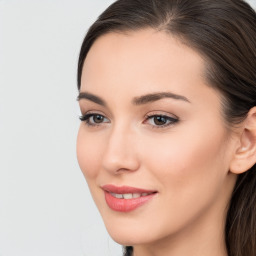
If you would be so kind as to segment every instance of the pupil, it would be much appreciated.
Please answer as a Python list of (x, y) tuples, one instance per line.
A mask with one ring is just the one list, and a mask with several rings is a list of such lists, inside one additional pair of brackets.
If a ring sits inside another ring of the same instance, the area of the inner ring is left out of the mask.
[(156, 125), (164, 125), (166, 122), (166, 118), (161, 116), (158, 116), (154, 118), (154, 121)]
[(93, 121), (96, 123), (101, 123), (103, 120), (103, 116), (99, 115), (97, 115), (93, 117)]

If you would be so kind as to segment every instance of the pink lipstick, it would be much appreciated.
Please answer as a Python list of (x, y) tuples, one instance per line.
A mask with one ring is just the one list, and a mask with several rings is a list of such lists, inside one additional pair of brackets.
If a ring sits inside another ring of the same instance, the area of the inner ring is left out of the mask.
[(106, 203), (112, 210), (122, 212), (128, 212), (134, 210), (147, 202), (151, 199), (156, 195), (157, 191), (143, 189), (125, 186), (117, 187), (119, 186), (109, 185), (106, 185), (102, 186), (103, 191), (104, 189)]

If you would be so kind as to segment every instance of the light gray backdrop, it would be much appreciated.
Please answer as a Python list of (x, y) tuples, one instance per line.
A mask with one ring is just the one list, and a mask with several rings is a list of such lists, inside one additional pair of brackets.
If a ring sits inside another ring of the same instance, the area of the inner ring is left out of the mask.
[[(0, 256), (121, 256), (121, 248), (110, 239), (105, 230), (104, 226), (91, 198), (85, 181), (79, 169), (76, 159), (75, 147), (79, 112), (76, 100), (77, 93), (76, 86), (76, 68), (79, 50), (83, 38), (88, 27), (105, 8), (113, 1), (106, 0), (0, 0)], [(256, 8), (256, 0), (250, 0), (251, 4)]]

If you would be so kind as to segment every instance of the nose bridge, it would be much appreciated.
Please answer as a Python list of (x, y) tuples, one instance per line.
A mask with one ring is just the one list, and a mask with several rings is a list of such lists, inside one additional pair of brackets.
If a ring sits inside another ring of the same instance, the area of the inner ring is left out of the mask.
[(130, 128), (123, 124), (119, 124), (114, 126), (113, 127), (108, 136), (107, 144), (105, 150), (103, 158), (103, 167), (107, 170), (113, 173), (117, 173), (122, 170), (123, 171), (133, 171), (137, 170), (138, 166), (138, 160), (136, 156), (135, 149), (136, 134)]

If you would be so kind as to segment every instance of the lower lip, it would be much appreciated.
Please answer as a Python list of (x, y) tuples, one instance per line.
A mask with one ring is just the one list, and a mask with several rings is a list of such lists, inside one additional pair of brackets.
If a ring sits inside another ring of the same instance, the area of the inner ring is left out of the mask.
[(156, 194), (157, 193), (150, 194), (146, 196), (142, 196), (138, 198), (126, 199), (122, 199), (116, 198), (113, 196), (108, 192), (104, 191), (105, 195), (105, 199), (107, 204), (112, 210), (120, 212), (129, 212), (134, 210), (141, 206), (153, 198)]

